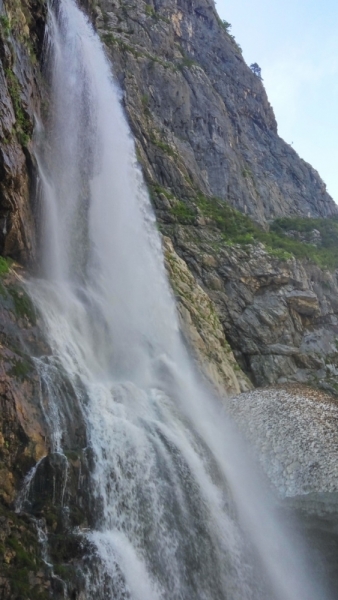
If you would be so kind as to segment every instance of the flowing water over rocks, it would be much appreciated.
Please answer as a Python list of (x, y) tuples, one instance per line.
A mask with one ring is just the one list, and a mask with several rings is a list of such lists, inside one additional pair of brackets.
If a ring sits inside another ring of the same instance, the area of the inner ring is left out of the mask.
[(175, 306), (165, 274), (161, 245), (147, 193), (136, 160), (134, 147), (101, 44), (85, 17), (72, 0), (62, 0), (50, 7), (46, 48), (46, 66), (52, 92), (51, 114), (46, 129), (37, 126), (36, 153), (40, 176), (43, 263), (40, 278), (27, 282), (27, 289), (43, 321), (50, 352), (36, 355), (33, 362), (41, 380), (41, 401), (50, 435), (50, 453), (42, 459), (29, 479), (20, 509), (38, 517), (42, 512), (49, 532), (44, 542), (47, 562), (56, 560), (65, 569), (53, 574), (53, 597), (148, 600), (272, 600), (319, 600), (325, 597), (303, 561), (302, 548), (281, 523), (267, 487), (259, 477), (247, 451), (225, 413), (224, 406), (197, 374), (181, 338)]

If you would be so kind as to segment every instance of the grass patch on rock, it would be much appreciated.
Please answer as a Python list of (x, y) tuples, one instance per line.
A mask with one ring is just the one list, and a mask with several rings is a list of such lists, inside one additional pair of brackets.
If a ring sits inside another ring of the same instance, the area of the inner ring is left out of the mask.
[[(270, 255), (280, 260), (287, 260), (293, 257), (311, 262), (322, 268), (332, 270), (338, 269), (338, 215), (329, 219), (321, 218), (308, 218), (294, 217), (278, 219), (271, 223), (269, 231), (265, 231), (248, 216), (233, 208), (226, 201), (213, 197), (208, 197), (202, 194), (197, 194), (191, 203), (179, 202), (171, 209), (171, 213), (175, 216), (178, 222), (184, 225), (196, 225), (197, 211), (193, 210), (195, 205), (198, 211), (206, 220), (207, 227), (217, 229), (221, 234), (223, 243), (230, 246), (237, 244), (245, 246), (262, 242)], [(312, 235), (315, 231), (317, 243), (311, 243)], [(297, 239), (297, 233), (301, 234)]]
[[(321, 218), (313, 219), (300, 217), (277, 219), (271, 225), (269, 231), (264, 231), (248, 217), (228, 205), (225, 201), (214, 198), (208, 198), (199, 194), (197, 198), (197, 204), (203, 215), (211, 220), (222, 233), (225, 242), (245, 245), (257, 242), (263, 243), (270, 254), (281, 260), (287, 260), (293, 256), (299, 259), (306, 259), (321, 267), (333, 270), (338, 268), (338, 217), (333, 217), (329, 219)], [(303, 239), (297, 239), (290, 237), (289, 232), (310, 233), (315, 230), (319, 233), (319, 244), (315, 245)]]
[(34, 306), (31, 300), (25, 291), (15, 286), (11, 285), (8, 289), (13, 301), (15, 314), (18, 318), (27, 318), (34, 326), (36, 323), (36, 314)]
[(19, 360), (15, 360), (12, 367), (9, 372), (10, 375), (17, 378), (18, 379), (22, 380), (28, 377), (31, 371), (31, 364), (26, 360), (21, 360), (23, 359)]
[(12, 261), (10, 259), (0, 256), (0, 276), (3, 276), (9, 273), (11, 264)]
[(12, 100), (16, 120), (15, 129), (19, 142), (25, 147), (28, 143), (32, 134), (32, 125), (22, 105), (21, 90), (19, 82), (16, 76), (12, 70), (8, 68), (5, 73), (9, 92)]
[(178, 201), (175, 205), (171, 210), (171, 214), (177, 218), (181, 223), (187, 223), (185, 224), (193, 223), (196, 217), (196, 215), (193, 209), (182, 201)]

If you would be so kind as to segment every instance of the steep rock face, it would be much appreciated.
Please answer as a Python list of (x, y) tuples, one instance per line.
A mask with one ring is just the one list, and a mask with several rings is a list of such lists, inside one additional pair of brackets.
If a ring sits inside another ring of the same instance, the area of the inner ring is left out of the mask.
[[(81, 415), (73, 389), (61, 374), (57, 383), (60, 402), (72, 407), (64, 424), (64, 436), (62, 443), (65, 453), (53, 452), (53, 421), (58, 417), (53, 411), (51, 392), (38, 367), (39, 359), (47, 366), (50, 349), (45, 343), (40, 320), (22, 284), (21, 267), (13, 265), (0, 275), (0, 495), (0, 596), (2, 600), (39, 600), (73, 598), (85, 599), (85, 572), (95, 568), (91, 552), (92, 565), (88, 565), (89, 544), (81, 533), (90, 523), (96, 509), (89, 491), (90, 487), (89, 475), (92, 458), (88, 449)], [(1, 262), (2, 272), (5, 265)]]
[(0, 443), (2, 466), (0, 470), (0, 499), (8, 505), (13, 501), (16, 489), (26, 470), (47, 453), (46, 428), (40, 405), (40, 386), (39, 379), (30, 356), (30, 348), (41, 346), (37, 332), (34, 310), (14, 274), (8, 276), (4, 282), (0, 282), (0, 292), (1, 296), (0, 307), (1, 314), (0, 329), (0, 338), (1, 342), (0, 351), (1, 360), (0, 379), (1, 423)]
[[(55, 384), (58, 390), (58, 400), (73, 408), (67, 411), (62, 444), (65, 454), (53, 452), (52, 420), (58, 416), (53, 411), (51, 391), (36, 365), (39, 358), (48, 368), (50, 351), (45, 343), (41, 324), (21, 282), (20, 267), (13, 268), (0, 257), (0, 400), (1, 406), (0, 429), (0, 595), (3, 600), (61, 598), (86, 598), (86, 580), (95, 572), (95, 556), (82, 533), (98, 510), (89, 492), (92, 457), (88, 451), (81, 413), (73, 390), (68, 382), (60, 378)], [(38, 261), (36, 235), (39, 217), (35, 191), (36, 168), (31, 139), (35, 120), (45, 110), (48, 98), (39, 65), (46, 11), (43, 3), (23, 3), (7, 2), (0, 19), (0, 232), (0, 254), (18, 259), (22, 263), (33, 265)], [(196, 357), (202, 363), (205, 374), (220, 392), (237, 393), (252, 387), (236, 363), (209, 298), (197, 284), (185, 264), (170, 247), (169, 254), (180, 265), (195, 301), (184, 310), (187, 340), (196, 347)], [(188, 324), (189, 316), (200, 312), (198, 322)], [(207, 314), (200, 313), (202, 301)], [(177, 286), (182, 287), (181, 276)], [(183, 301), (179, 306), (183, 313)]]
[[(0, 595), (3, 600), (15, 600), (21, 598), (47, 599), (53, 587), (52, 579), (43, 560), (36, 524), (28, 514), (15, 512), (15, 502), (28, 472), (48, 453), (50, 445), (49, 434), (43, 408), (43, 397), (39, 375), (30, 354), (45, 354), (46, 349), (35, 312), (21, 283), (20, 268), (11, 269), (4, 259), (0, 257), (0, 402), (1, 406), (0, 417)], [(0, 7), (0, 254), (14, 258), (26, 264), (32, 264), (36, 257), (36, 218), (34, 200), (35, 168), (31, 142), (35, 117), (39, 117), (43, 89), (38, 60), (41, 55), (46, 7), (42, 1), (7, 1)]]
[(232, 205), (261, 223), (282, 216), (298, 215), (309, 216), (327, 216), (337, 213), (337, 207), (325, 190), (325, 186), (316, 171), (298, 157), (291, 147), (278, 137), (275, 118), (260, 79), (252, 73), (243, 61), (240, 50), (233, 38), (227, 33), (218, 17), (212, 0), (174, 0), (139, 1), (101, 0), (100, 7), (96, 9), (96, 24), (113, 63), (113, 69), (124, 91), (124, 102), (149, 183), (162, 185), (181, 198), (190, 198), (197, 189), (203, 193), (225, 199)]
[[(182, 331), (187, 344), (191, 349), (200, 369), (207, 379), (215, 388), (220, 395), (224, 395), (224, 392), (231, 395), (251, 389), (252, 384), (239, 367), (224, 334), (223, 329), (214, 307), (213, 303), (203, 289), (199, 286), (183, 260), (177, 255), (169, 238), (164, 238), (164, 247), (166, 263), (171, 284), (175, 293)], [(205, 255), (204, 262), (213, 265), (214, 261), (213, 257)]]
[(44, 3), (37, 0), (18, 2), (9, 0), (2, 6), (0, 18), (0, 253), (6, 256), (10, 256), (26, 264), (36, 257), (36, 224), (34, 216), (33, 191), (35, 175), (34, 158), (32, 154), (31, 139), (35, 122), (35, 117), (39, 117), (42, 93), (41, 79), (38, 61), (41, 54), (46, 10)]
[(0, 356), (1, 360), (0, 375), (0, 559), (0, 597), (6, 600), (12, 600), (25, 597), (29, 598), (31, 593), (41, 600), (48, 597), (50, 583), (47, 576), (44, 572), (40, 546), (35, 527), (27, 515), (15, 515), (14, 504), (27, 472), (48, 452), (48, 433), (41, 405), (42, 398), (39, 378), (31, 357), (31, 351), (43, 353), (45, 349), (38, 330), (35, 312), (21, 285), (17, 270), (13, 270), (0, 278)]
[[(239, 363), (249, 375), (256, 386), (291, 381), (297, 381), (323, 387), (334, 393), (338, 391), (336, 379), (338, 371), (338, 271), (324, 270), (313, 264), (291, 258), (282, 260), (267, 250), (262, 244), (242, 246), (226, 246), (217, 230), (206, 227), (181, 226), (172, 228), (172, 235), (176, 246), (191, 270), (207, 291), (214, 304), (228, 340)], [(205, 255), (213, 257), (207, 262), (202, 259)]]

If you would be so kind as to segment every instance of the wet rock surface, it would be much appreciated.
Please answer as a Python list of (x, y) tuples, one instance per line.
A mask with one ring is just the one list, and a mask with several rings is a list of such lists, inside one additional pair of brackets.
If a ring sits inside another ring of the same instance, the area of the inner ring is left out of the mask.
[(39, 59), (41, 58), (46, 12), (46, 5), (38, 0), (17, 2), (9, 0), (1, 5), (0, 38), (0, 253), (28, 264), (36, 258), (36, 225), (37, 208), (34, 202), (34, 192), (36, 169), (32, 146), (32, 136), (36, 118), (40, 118), (42, 101), (46, 101), (40, 70)]
[(60, 396), (72, 405), (73, 409), (63, 443), (68, 450), (65, 455), (51, 452), (52, 446), (51, 424), (48, 416), (49, 402), (48, 391), (42, 384), (39, 371), (32, 355), (46, 359), (51, 351), (44, 341), (39, 318), (28, 296), (22, 281), (23, 270), (17, 265), (13, 265), (0, 278), (0, 480), (0, 596), (2, 600), (45, 600), (52, 597), (58, 600), (66, 597), (84, 599), (85, 573), (92, 552), (90, 546), (82, 533), (97, 513), (89, 493), (89, 475), (92, 458), (88, 450), (81, 450), (86, 444), (75, 395), (66, 381), (60, 384)]
[(43, 456), (48, 452), (48, 434), (41, 406), (40, 381), (31, 356), (32, 349), (43, 351), (45, 347), (39, 335), (35, 310), (22, 286), (17, 272), (13, 271), (0, 279), (0, 354), (1, 358), (0, 379), (0, 390), (1, 406), (0, 423), (1, 427), (0, 448), (2, 459), (0, 499), (8, 506), (13, 502), (16, 490), (26, 472)]
[(49, 597), (50, 584), (41, 555), (41, 549), (35, 526), (28, 515), (19, 515), (15, 513), (15, 501), (19, 490), (27, 473), (48, 451), (48, 432), (41, 407), (40, 386), (39, 378), (30, 356), (32, 349), (44, 351), (44, 345), (39, 336), (35, 312), (22, 286), (18, 270), (12, 270), (0, 278), (0, 355), (1, 359), (0, 376), (0, 570), (0, 597), (4, 600), (14, 600), (24, 598), (42, 600)]

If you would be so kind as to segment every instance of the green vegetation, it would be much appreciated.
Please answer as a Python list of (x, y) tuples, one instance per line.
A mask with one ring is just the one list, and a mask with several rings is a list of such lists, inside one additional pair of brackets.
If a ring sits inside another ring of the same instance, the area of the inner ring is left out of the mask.
[(170, 145), (157, 139), (152, 140), (152, 142), (165, 153), (170, 156), (175, 157), (176, 155), (176, 153)]
[(253, 174), (250, 168), (246, 166), (242, 168), (242, 176), (245, 178), (249, 178), (254, 179), (253, 176)]
[(190, 68), (197, 64), (196, 61), (193, 60), (186, 56), (184, 56), (180, 64), (179, 63), (179, 68), (182, 69), (185, 67)]
[(225, 20), (223, 20), (219, 19), (219, 23), (224, 30), (228, 33), (229, 33), (232, 27), (232, 25), (230, 23)]
[[(40, 555), (41, 551), (34, 526), (24, 518), (15, 514), (12, 509), (9, 510), (0, 503), (0, 517), (5, 517), (11, 525), (9, 535), (6, 534), (6, 529), (2, 529), (3, 536), (0, 545), (0, 557), (2, 573), (2, 577), (4, 581), (8, 580), (11, 588), (11, 597), (22, 600), (28, 598), (36, 600), (47, 600), (50, 596), (48, 590), (45, 590), (39, 585), (32, 587), (32, 583), (31, 576), (41, 570), (44, 566)], [(9, 562), (4, 561), (4, 555), (9, 552), (11, 555)]]
[(32, 125), (29, 119), (26, 115), (24, 110), (22, 106), (21, 93), (20, 85), (17, 78), (14, 73), (11, 69), (6, 69), (6, 78), (10, 95), (12, 100), (16, 121), (15, 130), (19, 141), (24, 147), (28, 144), (30, 137), (32, 133)]
[(31, 370), (31, 366), (29, 362), (26, 360), (18, 360), (14, 361), (13, 365), (9, 372), (10, 375), (22, 380), (28, 377), (29, 374)]
[(183, 202), (179, 201), (175, 205), (171, 210), (172, 215), (176, 217), (180, 222), (188, 224), (193, 223), (196, 217), (196, 213), (193, 209)]
[(102, 34), (102, 40), (103, 40), (105, 44), (110, 45), (118, 43), (118, 40), (112, 33)]
[(146, 4), (145, 8), (145, 12), (147, 16), (152, 18), (156, 21), (160, 21), (158, 20), (168, 23), (170, 23), (170, 20), (168, 18), (164, 17), (157, 12), (151, 5), (147, 4)]
[(300, 217), (286, 218), (281, 218), (276, 220), (271, 227), (274, 231), (281, 233), (291, 231), (296, 231), (300, 233), (312, 233), (315, 229), (320, 232), (323, 246), (328, 247), (337, 246), (338, 226), (338, 216), (334, 216), (329, 219), (319, 218), (304, 218)]
[(0, 18), (0, 24), (2, 31), (7, 38), (11, 32), (11, 23), (9, 18), (5, 15), (1, 15)]
[(151, 142), (160, 149), (166, 154), (172, 157), (176, 157), (177, 155), (176, 151), (168, 144), (157, 137), (154, 132), (151, 132), (150, 137)]
[(129, 44), (125, 43), (121, 38), (115, 37), (112, 33), (102, 34), (102, 39), (106, 45), (110, 46), (113, 45), (117, 44), (123, 52), (128, 52), (132, 54), (135, 58), (142, 56), (142, 54), (136, 50), (135, 49), (134, 47)]
[(150, 100), (148, 95), (146, 94), (145, 94), (141, 96), (141, 102), (144, 112), (147, 117), (150, 117), (151, 113), (150, 109), (149, 108), (149, 104)]
[(65, 453), (64, 453), (68, 460), (75, 462), (80, 459), (81, 455), (81, 451), (69, 450), (70, 451), (65, 451)]
[(147, 57), (151, 62), (150, 64), (152, 68), (157, 64), (161, 65), (161, 66), (166, 69), (170, 69), (176, 73), (178, 69), (177, 65), (167, 61), (165, 61), (155, 56), (148, 53), (144, 53), (143, 56)]
[(146, 4), (145, 7), (145, 12), (147, 16), (154, 18), (156, 18), (156, 12), (152, 6), (148, 4)]
[(252, 222), (250, 218), (229, 206), (226, 202), (213, 197), (211, 198), (199, 194), (197, 197), (197, 205), (204, 216), (212, 221), (212, 222), (222, 233), (225, 240), (234, 243), (243, 243), (245, 244), (254, 242), (254, 235), (261, 230)]
[(109, 16), (107, 12), (105, 11), (102, 12), (102, 17), (104, 25), (106, 25), (107, 26), (109, 22)]
[(20, 542), (15, 536), (7, 538), (7, 543), (15, 552), (16, 556), (16, 560), (19, 565), (24, 568), (28, 568), (34, 570), (35, 570), (36, 566), (36, 560), (30, 552), (26, 551)]
[[(307, 260), (321, 267), (333, 270), (338, 268), (338, 217), (312, 219), (299, 217), (278, 219), (271, 224), (270, 231), (264, 231), (247, 216), (230, 206), (223, 200), (198, 194), (195, 200), (197, 206), (202, 214), (209, 222), (209, 226), (214, 227), (221, 232), (223, 243), (227, 245), (239, 244), (243, 246), (260, 242), (264, 244), (270, 255), (281, 260), (287, 260), (293, 257)], [(196, 214), (192, 207), (183, 202), (179, 202), (170, 211), (182, 224), (191, 225), (195, 224)], [(320, 243), (318, 247), (310, 243), (311, 235), (314, 229), (320, 232)], [(296, 239), (287, 235), (290, 231), (304, 234), (303, 239)], [(154, 191), (158, 193), (164, 193), (162, 189), (157, 191), (154, 186)]]
[(62, 580), (66, 580), (70, 578), (68, 577), (73, 574), (73, 568), (67, 565), (57, 564), (58, 565), (54, 565), (54, 570), (55, 574), (59, 576)]
[[(170, 62), (161, 59), (147, 52), (141, 52), (131, 45), (127, 43), (122, 39), (110, 32), (102, 35), (101, 38), (104, 43), (108, 46), (118, 45), (122, 52), (128, 52), (136, 58), (143, 57), (149, 59), (151, 69), (157, 64), (162, 66), (166, 69), (170, 69), (175, 72), (179, 71), (178, 70), (178, 66)], [(126, 32), (124, 30), (124, 33), (132, 34), (132, 31)], [(115, 31), (121, 31), (118, 27)]]
[(18, 288), (14, 286), (9, 286), (8, 290), (13, 300), (14, 304), (14, 308), (16, 316), (20, 318), (27, 318), (34, 326), (36, 323), (36, 316), (35, 309), (29, 297), (23, 290)]
[[(290, 251), (296, 256), (302, 258), (307, 258), (324, 268), (334, 269), (338, 268), (338, 216), (334, 216), (329, 219), (321, 218), (303, 218), (299, 217), (278, 219), (271, 225), (271, 236), (276, 236), (284, 241), (285, 246), (289, 244)], [(320, 245), (317, 247), (310, 243), (311, 235), (314, 230), (320, 231)], [(293, 239), (285, 235), (290, 231), (299, 233), (304, 235), (305, 242)]]
[(230, 33), (232, 26), (230, 23), (225, 20), (223, 20), (218, 17), (218, 19), (217, 19), (219, 24), (225, 31), (236, 48), (240, 53), (242, 53), (242, 49), (235, 39), (235, 36)]
[(154, 193), (155, 194), (158, 195), (163, 194), (166, 198), (171, 199), (175, 198), (174, 197), (174, 196), (171, 191), (170, 191), (162, 186), (161, 186), (158, 184), (152, 184), (150, 187), (150, 193), (153, 198)]
[(12, 260), (1, 256), (0, 257), (0, 276), (3, 276), (9, 273), (10, 268)]

